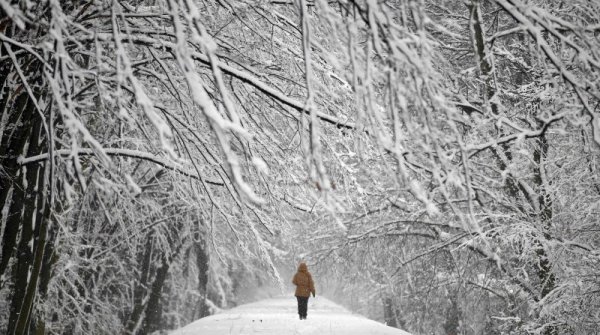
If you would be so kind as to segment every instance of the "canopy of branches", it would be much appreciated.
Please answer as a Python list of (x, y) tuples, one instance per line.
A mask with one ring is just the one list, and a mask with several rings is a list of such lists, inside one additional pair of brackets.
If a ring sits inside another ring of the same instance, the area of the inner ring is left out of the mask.
[(0, 0), (0, 329), (10, 334), (145, 334), (177, 328), (214, 311), (252, 299), (275, 283), (283, 289), (299, 258), (309, 261), (329, 296), (374, 318), (415, 333), (472, 334), (593, 334), (600, 326), (600, 74), (600, 5), (597, 1), (571, 0)]

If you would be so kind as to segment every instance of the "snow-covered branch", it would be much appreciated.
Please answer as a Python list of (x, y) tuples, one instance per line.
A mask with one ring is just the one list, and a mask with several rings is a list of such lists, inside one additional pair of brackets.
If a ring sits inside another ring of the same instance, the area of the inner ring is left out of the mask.
[[(213, 185), (223, 186), (223, 182), (208, 179), (193, 172), (189, 169), (179, 164), (149, 153), (136, 150), (115, 148), (103, 148), (103, 153), (109, 156), (132, 158), (151, 162), (166, 169), (174, 171), (184, 176), (199, 180), (203, 180), (207, 183)], [(19, 165), (27, 165), (37, 163), (48, 160), (49, 156), (49, 153), (43, 153), (35, 156), (25, 157), (20, 157), (18, 160)], [(77, 156), (96, 156), (96, 151), (92, 149), (82, 148), (76, 152)], [(73, 155), (73, 151), (69, 149), (61, 149), (53, 152), (53, 156), (69, 157)]]

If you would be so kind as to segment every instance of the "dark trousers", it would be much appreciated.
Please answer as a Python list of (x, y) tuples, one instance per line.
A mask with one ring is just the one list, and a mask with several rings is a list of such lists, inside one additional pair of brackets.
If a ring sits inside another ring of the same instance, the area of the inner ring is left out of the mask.
[(298, 313), (300, 317), (305, 318), (307, 317), (307, 306), (309, 298), (310, 297), (301, 297), (297, 296), (298, 306)]

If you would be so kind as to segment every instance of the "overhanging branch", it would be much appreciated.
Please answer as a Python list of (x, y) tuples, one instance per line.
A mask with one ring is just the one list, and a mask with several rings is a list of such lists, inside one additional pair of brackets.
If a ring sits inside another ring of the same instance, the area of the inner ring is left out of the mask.
[[(258, 77), (245, 71), (240, 70), (218, 61), (217, 65), (221, 71), (241, 81), (254, 87), (266, 95), (296, 110), (296, 111), (310, 115), (312, 108), (306, 108), (305, 104), (290, 97), (278, 91), (274, 88), (260, 80)], [(174, 42), (160, 41), (150, 37), (131, 34), (121, 38), (123, 43), (130, 43), (154, 46), (158, 49), (164, 48), (170, 51), (176, 50), (177, 46)], [(334, 116), (321, 112), (316, 111), (317, 118), (338, 128), (355, 129), (355, 124), (351, 122), (345, 122)], [(207, 56), (198, 52), (191, 51), (190, 54), (193, 59), (207, 65), (211, 64)], [(114, 39), (113, 35), (106, 33), (97, 34), (97, 38), (104, 41)]]
[[(148, 161), (160, 166), (166, 169), (171, 170), (188, 177), (198, 180), (204, 180), (206, 183), (214, 185), (223, 186), (223, 182), (216, 181), (207, 179), (193, 172), (186, 169), (182, 166), (173, 162), (168, 161), (149, 153), (130, 149), (112, 148), (105, 148), (104, 153), (109, 156), (126, 157)], [(19, 157), (18, 164), (22, 166), (48, 160), (49, 155), (47, 152), (39, 155), (27, 157)], [(92, 149), (87, 148), (77, 150), (76, 154), (80, 156), (95, 156), (96, 152)], [(74, 153), (74, 151), (69, 149), (61, 149), (53, 152), (54, 157), (59, 156), (66, 157)]]

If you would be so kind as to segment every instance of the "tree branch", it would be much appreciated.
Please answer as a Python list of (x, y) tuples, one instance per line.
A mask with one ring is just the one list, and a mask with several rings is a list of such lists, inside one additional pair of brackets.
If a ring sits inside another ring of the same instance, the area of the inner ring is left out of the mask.
[[(105, 154), (109, 156), (128, 157), (152, 162), (162, 167), (176, 172), (188, 177), (198, 180), (202, 179), (209, 184), (223, 186), (223, 182), (211, 180), (201, 177), (199, 175), (184, 168), (178, 164), (168, 161), (149, 153), (135, 150), (116, 148), (105, 148), (103, 150)], [(27, 157), (18, 157), (18, 164), (22, 166), (47, 160), (49, 155), (47, 152), (39, 155)], [(61, 156), (65, 157), (70, 155), (74, 152), (69, 149), (61, 149), (53, 152), (53, 156)], [(93, 149), (79, 149), (76, 155), (91, 156), (97, 155)]]

